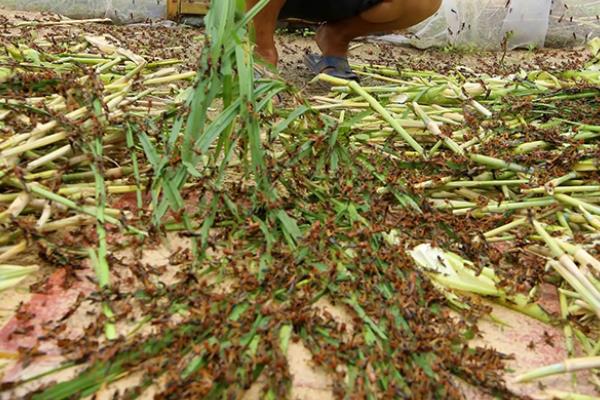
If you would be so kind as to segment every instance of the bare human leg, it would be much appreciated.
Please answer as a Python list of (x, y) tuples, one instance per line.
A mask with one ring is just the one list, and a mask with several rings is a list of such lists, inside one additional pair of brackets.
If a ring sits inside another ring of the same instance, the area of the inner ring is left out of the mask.
[(316, 41), (324, 56), (330, 56), (347, 57), (349, 44), (353, 39), (370, 34), (389, 32), (405, 29), (422, 21), (434, 14), (439, 8), (442, 0), (384, 0), (383, 2), (365, 11), (358, 16), (348, 19), (322, 25), (317, 32)]
[[(350, 41), (358, 37), (375, 33), (390, 32), (407, 28), (420, 22), (432, 15), (439, 9), (442, 0), (385, 0), (381, 3), (367, 10), (355, 17), (340, 21), (325, 23), (317, 32), (316, 41), (324, 56), (346, 57)], [(278, 18), (286, 0), (271, 0), (255, 18), (253, 22), (255, 32), (256, 54), (265, 61), (273, 65), (277, 65), (278, 55), (274, 39)], [(251, 9), (259, 0), (247, 0), (247, 9)]]
[[(278, 60), (278, 54), (274, 40), (274, 36), (277, 24), (279, 14), (284, 5), (287, 0), (271, 0), (254, 19), (253, 23), (255, 35), (256, 54), (265, 61), (276, 67)], [(246, 4), (249, 11), (259, 0), (247, 0)]]

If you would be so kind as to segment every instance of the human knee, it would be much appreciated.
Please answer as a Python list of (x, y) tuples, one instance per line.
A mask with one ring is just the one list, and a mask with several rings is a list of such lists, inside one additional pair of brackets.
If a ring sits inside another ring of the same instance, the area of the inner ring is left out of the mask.
[(417, 18), (421, 17), (419, 22), (424, 20), (430, 17), (438, 11), (441, 6), (442, 0), (416, 0), (415, 3), (419, 5), (418, 7), (419, 9)]
[(396, 21), (410, 22), (415, 24), (424, 20), (434, 14), (440, 8), (442, 0), (384, 0), (383, 2), (369, 10), (366, 11), (360, 16), (368, 22), (381, 24)]
[(391, 0), (402, 4), (402, 12), (396, 16), (398, 19), (407, 18), (414, 24), (418, 23), (430, 17), (437, 12), (441, 5), (442, 0)]

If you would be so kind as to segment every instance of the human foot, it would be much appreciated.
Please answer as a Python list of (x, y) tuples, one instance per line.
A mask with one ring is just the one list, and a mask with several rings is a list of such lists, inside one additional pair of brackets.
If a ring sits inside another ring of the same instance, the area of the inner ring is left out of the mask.
[(314, 74), (318, 74), (323, 73), (338, 78), (349, 80), (359, 80), (358, 76), (352, 70), (346, 57), (332, 56), (323, 56), (315, 54), (306, 54), (304, 57), (304, 62)]
[(346, 38), (343, 37), (328, 24), (324, 24), (317, 30), (315, 40), (322, 53), (324, 56), (347, 57), (349, 42)]
[(278, 59), (278, 53), (276, 48), (274, 44), (270, 45), (262, 45), (258, 42), (255, 50), (255, 54), (257, 58), (274, 67), (275, 68), (277, 67)]

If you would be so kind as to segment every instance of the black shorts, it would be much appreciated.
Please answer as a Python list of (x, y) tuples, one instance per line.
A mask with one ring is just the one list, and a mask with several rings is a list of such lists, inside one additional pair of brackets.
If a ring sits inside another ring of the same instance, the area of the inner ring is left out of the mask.
[(350, 18), (358, 15), (370, 8), (382, 2), (384, 0), (287, 0), (279, 16), (280, 19), (287, 19), (292, 18), (315, 22), (336, 21)]

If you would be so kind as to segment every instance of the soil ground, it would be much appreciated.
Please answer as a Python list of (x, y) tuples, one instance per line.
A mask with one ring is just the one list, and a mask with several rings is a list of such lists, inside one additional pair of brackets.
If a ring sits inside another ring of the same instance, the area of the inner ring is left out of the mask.
[[(516, 375), (536, 367), (562, 361), (567, 358), (562, 330), (539, 322), (499, 306), (493, 306), (495, 320), (485, 319), (480, 322), (481, 336), (473, 340), (473, 345), (492, 347), (513, 358), (508, 364), (506, 378), (509, 388), (522, 395), (536, 397), (542, 386), (593, 395), (595, 390), (587, 385), (581, 374), (576, 381), (569, 375), (542, 380), (541, 384), (519, 385), (511, 381)], [(521, 67), (547, 69), (564, 69), (581, 55), (577, 50), (563, 50), (517, 51), (508, 53), (503, 68), (498, 67), (503, 54), (493, 53), (478, 54), (436, 50), (424, 51), (381, 43), (362, 41), (353, 46), (351, 57), (355, 61), (445, 72), (461, 64), (477, 71), (501, 74), (513, 72)], [(41, 35), (57, 40), (85, 32), (94, 34), (108, 33), (117, 39), (122, 46), (138, 54), (149, 57), (182, 59), (188, 69), (194, 69), (202, 43), (202, 33), (200, 29), (179, 26), (167, 27), (158, 25), (118, 26), (89, 24), (70, 27), (55, 27), (16, 29), (7, 29), (0, 40), (4, 42), (25, 36), (33, 39)], [(32, 284), (60, 278), (61, 268), (38, 257), (38, 247), (26, 257), (43, 266), (39, 273), (29, 278), (16, 288), (0, 293), (0, 325), (4, 326), (14, 320), (14, 312), (20, 303), (37, 301), (55, 309), (51, 318), (58, 317), (75, 302), (79, 292), (87, 293), (93, 288), (83, 284), (68, 293), (57, 293), (55, 298), (40, 299), (29, 294), (28, 287)], [(332, 378), (313, 365), (309, 351), (298, 343), (290, 344), (288, 360), (293, 378), (292, 399), (332, 399)], [(277, 39), (281, 54), (280, 74), (287, 81), (306, 90), (309, 95), (324, 91), (317, 86), (307, 86), (312, 76), (302, 63), (302, 55), (317, 50), (311, 38), (299, 34), (281, 33)], [(170, 242), (143, 251), (142, 261), (157, 268), (163, 266), (174, 269), (170, 256), (176, 251), (188, 247), (188, 242), (173, 237)], [(26, 368), (15, 366), (9, 355), (5, 357), (4, 380), (35, 375), (58, 363), (61, 357), (51, 356)], [(314, 305), (330, 313), (332, 318), (352, 322), (345, 309), (324, 300)], [(556, 310), (558, 306), (557, 294), (552, 287), (547, 287), (541, 303), (549, 310)], [(0, 16), (11, 21), (47, 18), (33, 13), (12, 13), (0, 11)], [(117, 389), (126, 387), (135, 377), (104, 388), (97, 399), (111, 398)], [(487, 398), (476, 389), (456, 382), (464, 387), (465, 398)], [(0, 398), (14, 398), (35, 387), (35, 383), (16, 392), (0, 394)], [(258, 398), (258, 385), (245, 394), (247, 399)], [(85, 312), (78, 312), (79, 319), (72, 321), (82, 327), (85, 321)], [(63, 378), (74, 375), (72, 369), (61, 373)], [(132, 257), (125, 248), (120, 256)], [(46, 381), (58, 379), (60, 375), (56, 375)], [(4, 356), (10, 352), (0, 348)], [(151, 390), (144, 397), (151, 398)], [(6, 337), (0, 345), (6, 345)], [(88, 274), (89, 270), (80, 273)]]

